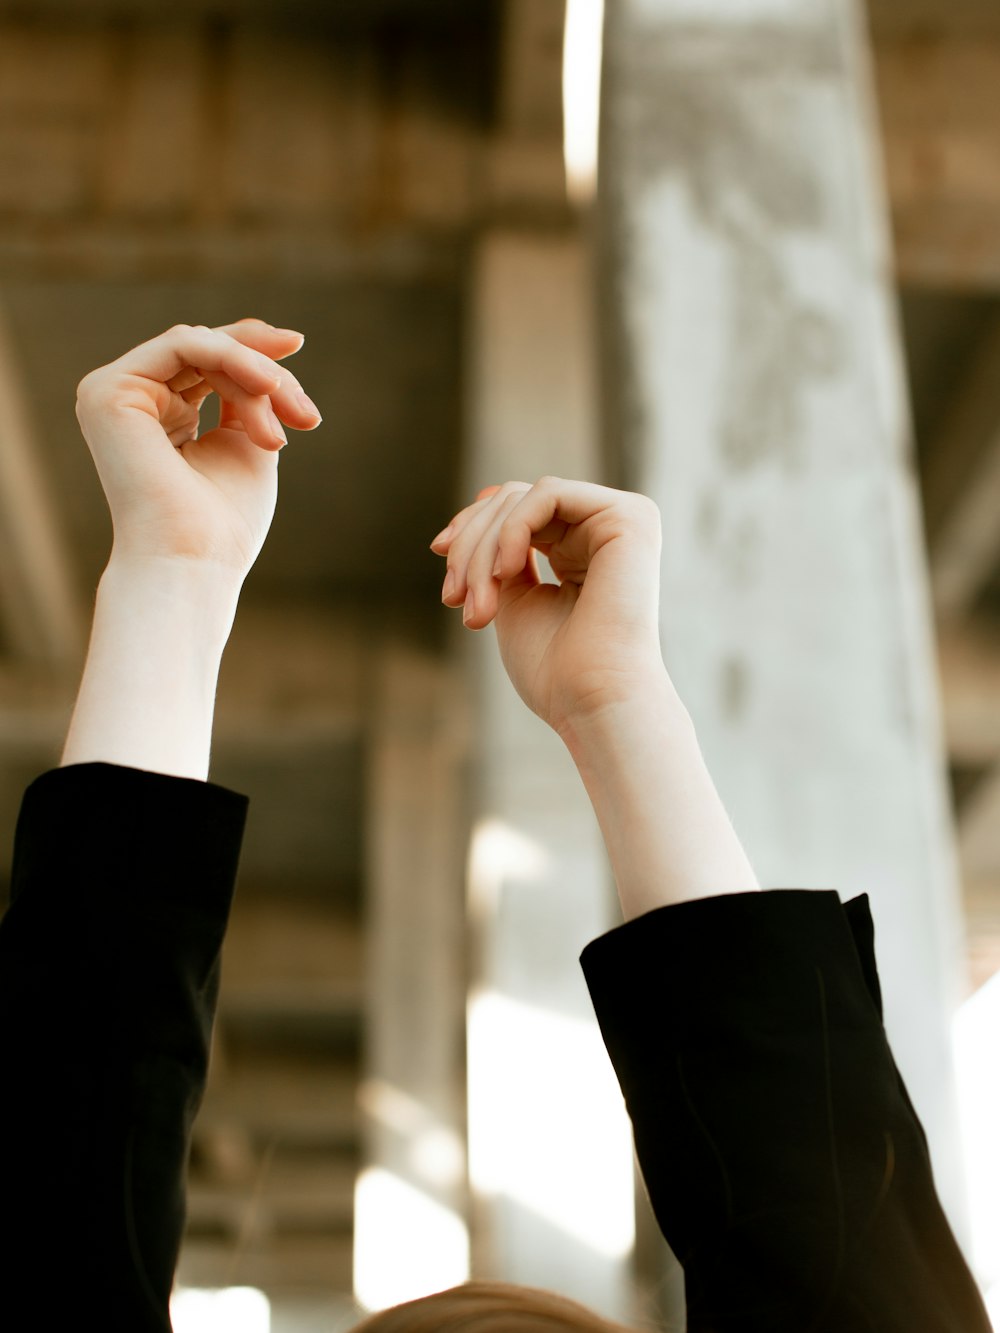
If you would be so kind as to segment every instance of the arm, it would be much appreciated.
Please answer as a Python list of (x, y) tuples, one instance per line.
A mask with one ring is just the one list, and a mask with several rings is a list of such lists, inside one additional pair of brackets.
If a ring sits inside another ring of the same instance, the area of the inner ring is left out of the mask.
[[(519, 482), (488, 489), (431, 544), (448, 559), (445, 604), (465, 607), (465, 624), (478, 630), (495, 621), (501, 653), (512, 681), (526, 703), (562, 736), (576, 762), (601, 824), (626, 919), (686, 899), (757, 889), (757, 881), (704, 765), (691, 721), (663, 666), (658, 633), (659, 514), (649, 499), (590, 484), (547, 478), (531, 488)], [(539, 583), (533, 550), (544, 552), (561, 581), (558, 587)]]
[[(220, 330), (179, 326), (92, 373), (80, 385), (77, 411), (111, 508), (114, 531), (113, 551), (98, 592), (90, 649), (62, 761), (64, 765), (99, 760), (180, 776), (207, 777), (216, 679), (242, 583), (266, 536), (276, 501), (278, 452), (286, 439), (278, 418), (300, 429), (315, 427), (320, 416), (295, 379), (276, 362), (301, 347), (302, 335), (246, 319)], [(197, 436), (199, 408), (214, 389), (222, 403), (219, 428)]]
[[(833, 893), (754, 893), (756, 880), (706, 771), (689, 719), (662, 665), (657, 628), (659, 545), (655, 510), (647, 500), (594, 486), (548, 478), (531, 488), (517, 482), (485, 492), (431, 544), (449, 559), (444, 601), (465, 608), (465, 623), (475, 630), (493, 622), (507, 671), (526, 704), (561, 734), (579, 768), (604, 832), (627, 923), (588, 947), (582, 959), (604, 1037), (632, 1117), (639, 1159), (660, 1226), (685, 1268), (690, 1333), (989, 1333), (989, 1320), (936, 1199), (924, 1136), (885, 1042), (868, 913), (863, 902), (842, 907)], [(532, 550), (548, 554), (560, 586), (539, 585)]]
[[(89, 1308), (103, 1328), (167, 1333), (167, 1302), (183, 1224), (184, 1180), (190, 1125), (204, 1086), (221, 948), (236, 871), (246, 800), (205, 782), (215, 680), (242, 581), (264, 538), (274, 505), (278, 418), (304, 428), (318, 418), (298, 401), (298, 384), (275, 361), (300, 346), (300, 336), (245, 320), (224, 330), (176, 328), (87, 377), (80, 388), (78, 412), (111, 506), (115, 544), (98, 595), (91, 646), (61, 768), (41, 777), (26, 793), (16, 836), (10, 907), (0, 926), (0, 1180), (0, 1299), (5, 1312), (38, 1310), (45, 1326), (75, 1327)], [(223, 401), (220, 427), (197, 437), (198, 409), (212, 388)]]

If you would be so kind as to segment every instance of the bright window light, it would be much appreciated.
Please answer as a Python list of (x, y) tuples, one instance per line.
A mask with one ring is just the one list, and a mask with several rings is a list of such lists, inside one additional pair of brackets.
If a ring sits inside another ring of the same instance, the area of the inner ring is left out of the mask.
[(994, 1284), (990, 1290), (986, 1292), (985, 1302), (990, 1320), (994, 1327), (1000, 1327), (1000, 1282)]
[(469, 1239), (465, 1223), (455, 1213), (394, 1174), (380, 1168), (368, 1168), (358, 1178), (355, 1195), (354, 1284), (356, 1299), (371, 1312), (467, 1282), (470, 1270)]
[(1000, 1030), (1000, 977), (997, 973), (958, 1008), (953, 1028), (957, 1086), (970, 1214), (972, 1247), (971, 1262), (977, 1276), (996, 1307), (994, 1321), (1000, 1313), (1000, 1096), (1000, 1067), (996, 1061), (997, 1035)]
[(171, 1317), (175, 1333), (270, 1333), (271, 1325), (270, 1303), (264, 1293), (256, 1289), (247, 1287), (234, 1287), (217, 1290), (176, 1289), (170, 1303)]
[(596, 188), (604, 0), (567, 0), (564, 32), (563, 75), (564, 155), (568, 196), (573, 204), (586, 204), (592, 199)]
[(485, 819), (478, 822), (473, 831), (470, 844), (468, 886), (468, 903), (470, 916), (473, 922), (492, 920), (498, 910), (503, 884), (510, 880), (528, 880), (541, 876), (549, 865), (550, 855), (541, 844), (500, 819)]
[(506, 1194), (601, 1255), (619, 1259), (630, 1252), (634, 1243), (633, 1144), (626, 1114), (597, 1026), (486, 992), (472, 998), (469, 1014), (469, 1132), (470, 1174), (474, 1185), (482, 1194)]

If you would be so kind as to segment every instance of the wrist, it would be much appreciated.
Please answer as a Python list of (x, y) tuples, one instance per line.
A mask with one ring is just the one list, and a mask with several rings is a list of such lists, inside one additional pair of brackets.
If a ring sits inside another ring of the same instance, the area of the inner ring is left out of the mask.
[(102, 618), (132, 618), (139, 612), (144, 636), (161, 632), (180, 636), (175, 642), (175, 650), (207, 658), (221, 657), (231, 629), (242, 584), (235, 571), (217, 564), (174, 557), (124, 557), (113, 554), (100, 579), (97, 595), (96, 614)]
[(101, 761), (179, 776), (205, 779), (208, 769), (216, 683), (224, 649), (236, 609), (241, 580), (215, 566), (171, 558), (127, 559), (113, 556), (100, 581), (86, 667), (62, 760), (63, 764)]
[(575, 762), (600, 823), (626, 920), (658, 907), (696, 898), (756, 889), (756, 877), (729, 820), (704, 761), (693, 723), (665, 670), (637, 679), (634, 686), (610, 703), (573, 718), (561, 732)]
[(601, 766), (631, 752), (635, 743), (648, 737), (651, 721), (655, 719), (659, 728), (666, 727), (680, 739), (696, 743), (692, 721), (688, 712), (662, 662), (641, 673), (603, 700), (591, 700), (587, 708), (575, 710), (557, 730), (580, 771)]

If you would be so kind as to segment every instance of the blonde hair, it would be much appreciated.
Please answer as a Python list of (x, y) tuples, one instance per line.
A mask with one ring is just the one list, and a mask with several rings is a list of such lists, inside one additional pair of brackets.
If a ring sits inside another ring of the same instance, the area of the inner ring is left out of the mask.
[(549, 1291), (502, 1283), (471, 1282), (438, 1293), (402, 1304), (372, 1315), (356, 1326), (351, 1333), (635, 1333), (622, 1325), (610, 1321), (574, 1301)]

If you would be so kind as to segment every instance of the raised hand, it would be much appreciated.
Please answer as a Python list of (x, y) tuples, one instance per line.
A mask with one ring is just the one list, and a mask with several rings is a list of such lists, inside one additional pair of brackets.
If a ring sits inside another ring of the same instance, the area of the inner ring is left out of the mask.
[[(437, 553), (448, 556), (443, 601), (453, 607), (463, 606), (465, 624), (476, 630), (495, 622), (501, 656), (512, 682), (529, 707), (558, 731), (592, 712), (631, 697), (655, 678), (663, 678), (658, 632), (660, 530), (658, 509), (647, 497), (589, 483), (545, 477), (532, 486), (518, 481), (486, 489), (472, 505), (461, 511), (431, 545)], [(535, 551), (546, 555), (559, 585), (540, 582)]]
[[(658, 634), (660, 527), (657, 507), (644, 496), (547, 476), (533, 486), (517, 482), (488, 488), (431, 543), (449, 562), (442, 598), (448, 606), (464, 606), (464, 623), (477, 630), (495, 621), (499, 647), (510, 678), (528, 706), (558, 731), (577, 765), (601, 826), (626, 918), (686, 899), (757, 888), (755, 877), (705, 767), (691, 721), (662, 663)], [(547, 555), (559, 585), (540, 583), (535, 552)]]
[[(131, 561), (165, 557), (212, 561), (242, 579), (258, 554), (273, 515), (277, 485), (277, 456), (286, 439), (281, 422), (298, 429), (313, 429), (321, 417), (292, 374), (277, 363), (301, 348), (302, 334), (248, 319), (216, 329), (178, 325), (87, 375), (78, 388), (77, 412), (111, 509), (115, 535), (114, 559)], [(205, 400), (214, 391), (222, 403), (219, 426), (199, 436), (199, 412)]]
[[(277, 363), (300, 348), (303, 335), (251, 319), (216, 329), (179, 325), (88, 375), (79, 385), (77, 412), (107, 497), (114, 526), (114, 546), (98, 590), (89, 653), (63, 756), (63, 764), (101, 761), (185, 777), (207, 776), (217, 674), (243, 581), (267, 534), (276, 501), (278, 452), (286, 440), (282, 424), (310, 430), (321, 417), (292, 375)], [(221, 399), (220, 426), (199, 435), (199, 411), (211, 392)]]

